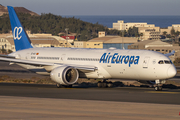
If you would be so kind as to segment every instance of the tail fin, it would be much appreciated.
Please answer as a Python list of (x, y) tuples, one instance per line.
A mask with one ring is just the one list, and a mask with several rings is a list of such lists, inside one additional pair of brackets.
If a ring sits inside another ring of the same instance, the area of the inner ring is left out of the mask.
[(9, 6), (7, 6), (9, 14), (9, 15), (11, 26), (12, 31), (13, 35), (14, 42), (16, 50), (16, 51), (24, 49), (32, 48), (31, 42), (22, 25), (13, 7)]

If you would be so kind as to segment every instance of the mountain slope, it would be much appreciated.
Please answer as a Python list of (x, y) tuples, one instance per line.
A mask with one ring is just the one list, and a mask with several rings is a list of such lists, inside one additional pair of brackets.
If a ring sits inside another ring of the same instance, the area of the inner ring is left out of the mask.
[[(14, 7), (15, 11), (18, 13), (28, 13), (35, 16), (40, 16), (38, 14), (27, 9), (23, 7)], [(2, 16), (4, 14), (8, 14), (8, 12), (7, 7), (3, 6), (0, 4), (0, 16)]]

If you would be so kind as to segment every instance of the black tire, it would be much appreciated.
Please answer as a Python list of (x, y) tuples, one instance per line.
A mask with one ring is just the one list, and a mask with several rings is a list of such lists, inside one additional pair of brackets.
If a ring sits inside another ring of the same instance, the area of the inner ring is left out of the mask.
[(72, 85), (61, 85), (62, 88), (72, 88)]
[(72, 85), (67, 85), (66, 88), (72, 88)]
[(162, 86), (159, 86), (159, 91), (162, 91)]
[(155, 91), (162, 91), (162, 86), (156, 86), (155, 89)]
[(102, 83), (100, 82), (98, 82), (97, 86), (99, 87), (97, 88), (102, 88)]
[(113, 84), (114, 83), (111, 82), (107, 83), (107, 87), (110, 88), (114, 87), (113, 86)]
[(62, 87), (61, 86), (61, 85), (57, 83), (56, 86), (58, 88)]
[(102, 82), (104, 83), (100, 83), (102, 84), (102, 88), (106, 88), (107, 87), (107, 83), (106, 82)]
[(72, 88), (72, 85), (62, 85), (57, 83), (56, 86), (58, 88)]

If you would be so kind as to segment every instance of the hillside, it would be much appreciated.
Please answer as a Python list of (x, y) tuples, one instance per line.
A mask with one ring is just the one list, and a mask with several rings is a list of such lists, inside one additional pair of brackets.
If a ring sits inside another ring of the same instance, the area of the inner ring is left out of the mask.
[[(98, 36), (98, 31), (106, 31), (107, 34), (112, 35), (120, 35), (121, 33), (120, 31), (116, 30), (110, 30), (106, 27), (97, 23), (95, 24), (90, 23), (82, 21), (82, 20), (74, 18), (75, 17), (69, 18), (63, 18), (62, 16), (54, 15), (50, 13), (46, 14), (43, 14), (39, 15), (26, 9), (27, 8), (19, 7), (15, 7), (15, 9), (22, 24), (26, 30), (30, 30), (32, 34), (33, 33), (46, 33), (55, 35), (59, 35), (59, 33), (66, 32), (65, 29), (68, 28), (69, 28), (69, 33), (76, 33), (76, 38), (77, 36), (78, 40), (89, 40)], [(0, 34), (4, 33), (8, 33), (11, 29), (9, 17), (7, 14), (5, 14), (0, 17)], [(7, 7), (0, 5), (0, 14), (7, 13)]]
[[(38, 14), (27, 9), (23, 7), (14, 7), (15, 11), (18, 13), (26, 13), (36, 16), (40, 16)], [(4, 14), (8, 14), (8, 12), (7, 7), (3, 6), (0, 4), (0, 16), (2, 16)]]

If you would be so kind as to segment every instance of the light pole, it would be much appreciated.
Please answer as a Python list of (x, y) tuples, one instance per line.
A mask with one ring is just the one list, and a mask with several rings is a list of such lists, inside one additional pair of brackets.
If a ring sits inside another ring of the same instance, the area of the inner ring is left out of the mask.
[(67, 48), (67, 37), (69, 28), (65, 28), (66, 34), (66, 44), (65, 42)]

